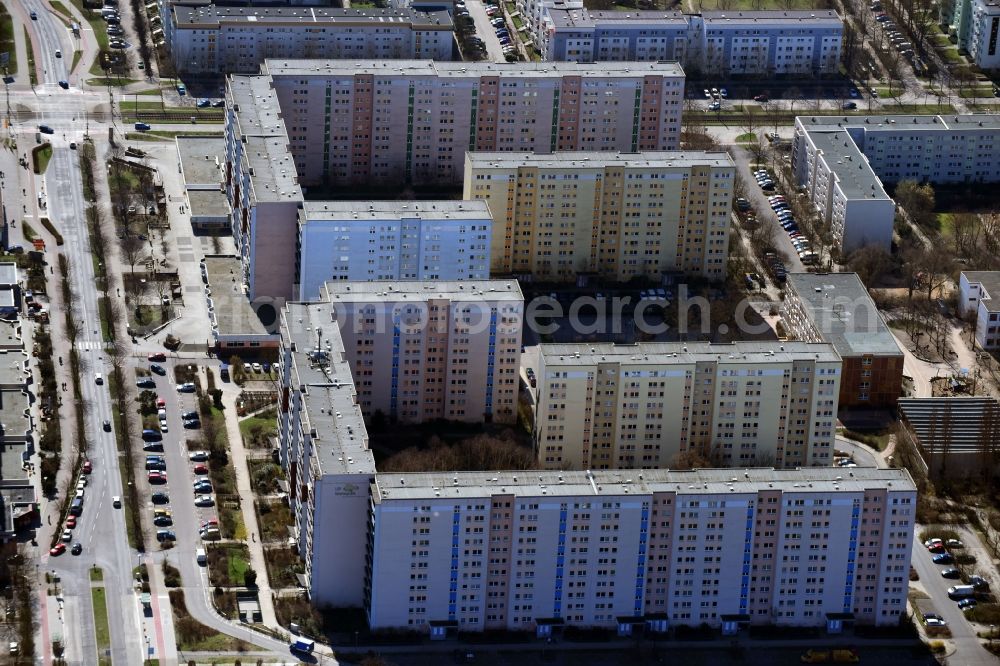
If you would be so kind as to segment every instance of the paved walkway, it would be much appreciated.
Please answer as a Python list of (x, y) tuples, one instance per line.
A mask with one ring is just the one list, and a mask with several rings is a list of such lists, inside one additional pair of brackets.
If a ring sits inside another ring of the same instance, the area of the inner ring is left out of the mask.
[(30, 84), (29, 66), (27, 41), (24, 32), (24, 16), (18, 5), (12, 3), (7, 5), (9, 13), (13, 22), (13, 26), (15, 46), (15, 51), (18, 63), (18, 69), (15, 75), (15, 82), (14, 87), (28, 87)]
[(236, 475), (236, 484), (247, 533), (251, 538), (246, 542), (250, 553), (251, 566), (258, 574), (257, 580), (258, 592), (263, 624), (273, 627), (278, 627), (260, 534), (254, 503), (254, 495), (251, 486), (246, 452), (239, 427), (236, 404), (241, 388), (235, 384), (222, 382), (221, 386), (223, 393), (224, 412), (230, 448), (230, 455)]

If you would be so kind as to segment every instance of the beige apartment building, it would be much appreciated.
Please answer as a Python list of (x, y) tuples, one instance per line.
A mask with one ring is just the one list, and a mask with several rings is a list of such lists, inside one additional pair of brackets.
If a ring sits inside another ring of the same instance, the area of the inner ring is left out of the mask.
[(524, 299), (516, 280), (472, 280), (468, 281), (423, 281), (329, 282), (322, 288), (320, 307), (330, 310), (332, 322), (338, 327), (356, 385), (360, 407), (366, 416), (379, 412), (400, 422), (421, 422), (436, 419), (475, 422), (515, 422)]
[(267, 60), (260, 72), (277, 95), (299, 178), (303, 185), (321, 184), (396, 187), (403, 183), (457, 185), (462, 181), (465, 151), (511, 151), (550, 152), (572, 150), (626, 151), (671, 150), (678, 148), (685, 74), (676, 62), (568, 63), (526, 63), (446, 62), (427, 60)]
[(486, 199), (494, 217), (490, 270), (492, 274), (529, 275), (537, 281), (574, 281), (580, 273), (596, 273), (607, 279), (623, 282), (638, 276), (656, 278), (665, 272), (679, 272), (716, 279), (724, 277), (735, 166), (727, 153), (689, 152), (643, 152), (634, 154), (572, 151), (544, 155), (532, 153), (472, 152), (466, 154), (463, 199)]
[(740, 342), (725, 344), (681, 342), (626, 345), (600, 344), (544, 344), (540, 347), (534, 439), (539, 465), (551, 469), (669, 468), (678, 454), (697, 453), (723, 466), (772, 465), (785, 468), (830, 464), (833, 450), (842, 360), (832, 344), (795, 342)]

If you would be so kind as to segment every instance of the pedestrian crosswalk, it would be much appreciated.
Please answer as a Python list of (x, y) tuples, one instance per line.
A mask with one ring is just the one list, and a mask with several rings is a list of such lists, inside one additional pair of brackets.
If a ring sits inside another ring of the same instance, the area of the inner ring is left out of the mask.
[(99, 341), (78, 341), (75, 345), (77, 349), (82, 350), (102, 350), (106, 348), (106, 343)]

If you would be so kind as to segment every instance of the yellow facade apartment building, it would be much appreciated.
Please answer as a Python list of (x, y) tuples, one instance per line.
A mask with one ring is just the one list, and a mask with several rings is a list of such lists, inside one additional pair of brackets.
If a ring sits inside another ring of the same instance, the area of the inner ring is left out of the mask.
[(680, 273), (720, 280), (725, 274), (731, 208), (736, 166), (727, 153), (662, 151), (633, 153), (614, 153), (593, 151), (546, 154), (489, 152), (466, 153), (463, 199), (486, 199), (494, 218), (491, 252), (491, 275), (514, 275), (544, 282), (573, 282), (579, 274), (594, 274), (609, 280), (624, 282), (640, 275), (656, 279), (663, 273)]

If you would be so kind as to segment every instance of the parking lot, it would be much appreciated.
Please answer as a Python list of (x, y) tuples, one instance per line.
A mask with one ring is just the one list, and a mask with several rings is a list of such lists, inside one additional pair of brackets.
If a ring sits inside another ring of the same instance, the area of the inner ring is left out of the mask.
[[(951, 563), (935, 563), (933, 558), (946, 552), (952, 556), (964, 553), (975, 555), (977, 562), (986, 562), (986, 566), (976, 566), (974, 570), (987, 573), (992, 567), (988, 556), (975, 534), (968, 530), (952, 530), (960, 533), (963, 548), (950, 547), (940, 548), (941, 553), (932, 553), (920, 540), (919, 534), (922, 530), (918, 527), (915, 533), (911, 563), (919, 576), (918, 587), (923, 589), (931, 599), (919, 602), (919, 611), (922, 615), (931, 611), (930, 626), (943, 622), (951, 632), (951, 640), (957, 649), (952, 663), (973, 664), (995, 664), (995, 658), (980, 646), (976, 627), (968, 621), (959, 605), (959, 599), (949, 597), (949, 588), (964, 585), (961, 579), (944, 577), (941, 573), (954, 567)], [(928, 619), (919, 619), (926, 625)], [(995, 578), (995, 573), (989, 573), (991, 577)]]
[[(157, 415), (160, 423), (160, 441), (153, 436), (144, 436), (143, 448), (146, 461), (146, 497), (154, 526), (156, 540), (161, 543), (182, 541), (189, 543), (199, 541), (201, 537), (218, 538), (214, 491), (208, 478), (208, 455), (191, 455), (199, 446), (190, 444), (189, 440), (197, 440), (201, 426), (196, 393), (174, 381), (172, 363), (163, 356), (151, 356), (149, 367), (161, 368), (165, 375), (154, 369), (150, 378), (155, 386), (156, 398)], [(197, 491), (194, 483), (208, 484)]]

